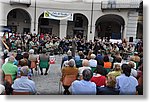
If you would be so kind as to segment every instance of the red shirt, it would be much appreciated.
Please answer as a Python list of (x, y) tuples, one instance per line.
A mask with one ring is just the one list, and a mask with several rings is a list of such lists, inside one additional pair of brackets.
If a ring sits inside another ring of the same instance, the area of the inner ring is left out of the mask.
[(44, 34), (41, 34), (40, 37), (41, 39), (44, 38)]
[(104, 76), (94, 76), (91, 78), (91, 82), (93, 82), (97, 85), (95, 86), (106, 86), (106, 77)]

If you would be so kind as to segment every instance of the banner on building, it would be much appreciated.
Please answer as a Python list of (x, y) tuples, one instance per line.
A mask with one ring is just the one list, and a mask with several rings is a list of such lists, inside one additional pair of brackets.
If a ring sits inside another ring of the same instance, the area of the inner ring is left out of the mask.
[(59, 12), (45, 11), (44, 14), (44, 18), (46, 18), (58, 20), (66, 20), (73, 21), (73, 13)]

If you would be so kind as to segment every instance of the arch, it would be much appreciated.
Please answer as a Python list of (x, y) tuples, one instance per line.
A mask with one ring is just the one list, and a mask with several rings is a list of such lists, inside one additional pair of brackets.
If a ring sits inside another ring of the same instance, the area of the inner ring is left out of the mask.
[(95, 24), (95, 36), (98, 37), (106, 37), (114, 39), (120, 39), (122, 38), (122, 34), (124, 29), (125, 21), (120, 15), (112, 14), (107, 14), (105, 15), (104, 15), (98, 18)]
[(89, 23), (88, 19), (84, 14), (80, 13), (74, 13), (74, 15), (73, 19), (74, 17), (73, 21), (68, 21), (67, 32), (67, 37), (71, 38), (70, 37), (73, 38), (71, 37), (75, 37), (75, 36), (79, 38), (84, 38), (82, 37), (87, 38), (88, 29), (88, 25)]
[(38, 21), (38, 31), (39, 33), (43, 33), (46, 34), (47, 33), (54, 36), (59, 36), (59, 26), (60, 20), (51, 19), (47, 18), (44, 18), (44, 12), (39, 16)]
[(29, 13), (25, 10), (21, 8), (16, 8), (11, 10), (10, 10), (7, 15), (7, 26), (10, 27), (11, 31), (14, 33), (21, 33), (22, 34), (26, 32), (27, 33), (29, 33), (31, 28), (31, 17)]

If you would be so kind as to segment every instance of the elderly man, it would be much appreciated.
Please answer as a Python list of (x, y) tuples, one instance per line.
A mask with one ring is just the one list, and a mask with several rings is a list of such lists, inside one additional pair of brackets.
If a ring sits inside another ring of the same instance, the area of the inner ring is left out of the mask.
[(79, 81), (79, 80), (74, 81), (71, 86), (71, 91), (73, 95), (95, 95), (96, 93), (96, 84), (94, 82), (90, 82), (91, 77), (92, 79), (93, 74), (91, 70), (89, 69), (85, 69), (82, 74), (83, 76), (83, 80)]
[(86, 59), (85, 58), (82, 62), (82, 66), (84, 67), (80, 67), (78, 70), (79, 75), (79, 79), (83, 78), (82, 77), (82, 73), (84, 69), (90, 69), (91, 71), (91, 68), (89, 66), (89, 61)]
[(20, 71), (21, 71), (21, 78), (17, 78), (12, 85), (13, 90), (17, 92), (30, 92), (31, 94), (35, 94), (36, 92), (35, 82), (29, 79), (28, 76), (29, 70), (28, 66), (23, 66), (25, 67), (22, 67)]
[(10, 74), (11, 75), (13, 80), (15, 80), (17, 73), (18, 69), (16, 65), (13, 64), (15, 59), (14, 56), (10, 56), (8, 59), (8, 62), (7, 63), (2, 65), (2, 69), (5, 75), (8, 74)]

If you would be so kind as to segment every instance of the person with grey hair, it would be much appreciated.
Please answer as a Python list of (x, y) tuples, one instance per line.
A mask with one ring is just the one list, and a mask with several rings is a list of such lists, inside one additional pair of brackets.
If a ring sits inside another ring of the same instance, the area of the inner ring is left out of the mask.
[(14, 57), (14, 62), (13, 63), (14, 65), (18, 65), (18, 61), (15, 59), (16, 55), (16, 52), (10, 52), (9, 54), (9, 58), (8, 56), (5, 60), (5, 65), (7, 63), (10, 56), (12, 56)]
[(74, 95), (96, 95), (96, 84), (95, 83), (90, 81), (91, 77), (92, 79), (93, 74), (91, 70), (89, 69), (85, 69), (82, 74), (83, 78), (83, 79), (79, 81), (79, 80), (74, 81), (71, 86), (71, 93)]
[[(63, 94), (69, 95), (70, 94), (69, 90), (68, 90), (72, 82), (73, 81), (75, 81), (73, 80), (77, 79), (78, 75), (78, 69), (76, 68), (74, 59), (70, 59), (68, 62), (68, 66), (67, 66), (63, 68), (62, 69), (62, 76), (61, 80), (64, 88), (65, 89)], [(73, 77), (75, 78), (71, 79), (72, 81), (69, 82), (70, 83), (66, 82), (70, 79), (66, 79), (71, 76), (75, 76)]]
[(82, 72), (86, 69), (90, 69), (91, 71), (91, 68), (89, 66), (89, 61), (86, 59), (85, 58), (82, 62), (82, 66), (84, 67), (79, 67), (78, 71), (79, 75), (79, 79), (82, 79)]
[(29, 59), (28, 59), (31, 63), (30, 67), (33, 75), (33, 69), (35, 68), (36, 71), (37, 67), (37, 62), (38, 56), (34, 54), (34, 50), (32, 49), (30, 49), (29, 52)]
[(68, 63), (68, 64), (70, 67), (74, 67), (75, 66), (75, 62), (74, 59), (70, 59)]
[(21, 68), (21, 78), (16, 78), (18, 79), (14, 80), (14, 83), (12, 85), (13, 90), (16, 92), (30, 92), (32, 94), (36, 94), (36, 89), (35, 82), (29, 79), (28, 76), (29, 70), (28, 66), (25, 66)]
[(10, 74), (11, 75), (13, 80), (15, 80), (17, 73), (18, 69), (16, 65), (13, 64), (15, 59), (14, 56), (10, 56), (8, 59), (8, 62), (2, 65), (2, 69), (5, 75), (6, 74)]
[(97, 67), (97, 60), (95, 60), (96, 56), (95, 54), (91, 54), (90, 57), (91, 59), (89, 61), (89, 66), (92, 67)]

